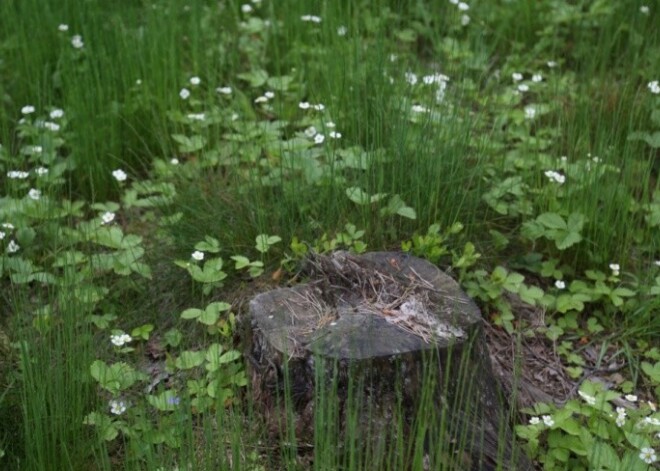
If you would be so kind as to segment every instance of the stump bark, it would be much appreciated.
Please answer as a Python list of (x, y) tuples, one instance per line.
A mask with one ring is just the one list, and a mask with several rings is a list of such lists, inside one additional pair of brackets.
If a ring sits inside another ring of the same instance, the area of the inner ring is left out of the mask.
[[(516, 447), (509, 422), (508, 407), (500, 392), (490, 364), (479, 309), (452, 278), (427, 261), (398, 252), (376, 252), (359, 255), (339, 251), (327, 256), (311, 256), (305, 269), (310, 282), (259, 294), (250, 303), (246, 349), (255, 402), (276, 434), (282, 434), (282, 424), (293, 417), (288, 429), (294, 431), (298, 442), (313, 446), (314, 429), (319, 427), (318, 394), (336, 399), (336, 414), (320, 425), (336, 431), (341, 440), (354, 440), (353, 446), (384, 450), (391, 441), (411, 440), (411, 449), (424, 451), (423, 468), (473, 470), (504, 469), (533, 469), (528, 460)], [(349, 412), (349, 403), (359, 413)]]

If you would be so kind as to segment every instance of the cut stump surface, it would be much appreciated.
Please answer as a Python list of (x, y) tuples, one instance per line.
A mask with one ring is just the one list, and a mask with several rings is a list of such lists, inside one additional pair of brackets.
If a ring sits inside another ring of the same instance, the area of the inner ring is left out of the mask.
[[(420, 400), (430, 377), (433, 381), (434, 413), (449, 435), (445, 442), (458, 442), (450, 437), (463, 436), (461, 455), (468, 452), (469, 458), (463, 459), (463, 469), (493, 469), (495, 461), (507, 463), (506, 469), (532, 469), (523, 456), (518, 458), (510, 429), (502, 410), (506, 410), (493, 375), (483, 333), (480, 310), (452, 278), (427, 261), (397, 252), (375, 252), (362, 255), (336, 252), (328, 256), (316, 255), (311, 257), (306, 268), (310, 282), (290, 288), (281, 288), (258, 295), (250, 303), (250, 325), (246, 345), (255, 397), (267, 418), (281, 424), (286, 414), (277, 400), (288, 387), (293, 399), (296, 435), (304, 440), (314, 435), (314, 394), (320, 368), (339, 376), (334, 389), (342, 410), (350, 384), (358, 382), (363, 385), (358, 394), (369, 410), (369, 416), (359, 421), (385, 431), (396, 419), (410, 427), (419, 411)], [(426, 447), (448, 447), (447, 443), (433, 445), (433, 437), (426, 436)], [(429, 456), (449, 456), (445, 452), (434, 454), (429, 448)], [(429, 371), (430, 358), (435, 358), (436, 362)], [(284, 386), (284, 377), (289, 378), (290, 385)]]

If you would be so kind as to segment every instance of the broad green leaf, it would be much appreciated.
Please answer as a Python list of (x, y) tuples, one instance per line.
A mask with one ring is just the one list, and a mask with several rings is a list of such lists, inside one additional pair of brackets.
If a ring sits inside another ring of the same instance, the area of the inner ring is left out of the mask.
[(89, 315), (89, 321), (93, 323), (97, 328), (103, 330), (108, 328), (111, 322), (115, 320), (117, 316), (113, 314), (106, 314), (102, 315)]
[(167, 344), (172, 347), (176, 347), (180, 344), (183, 339), (183, 335), (178, 329), (174, 328), (167, 331), (164, 335), (164, 339)]
[(201, 251), (211, 253), (218, 253), (220, 250), (219, 240), (209, 236), (205, 236), (205, 240), (194, 245), (195, 249)]
[(293, 77), (286, 75), (282, 75), (284, 76), (272, 77), (268, 78), (267, 83), (269, 87), (276, 91), (282, 92), (287, 90), (293, 81)]
[(592, 469), (597, 469), (616, 470), (620, 465), (620, 460), (616, 452), (612, 446), (607, 443), (600, 441), (594, 442), (589, 452), (589, 459)]
[(347, 188), (345, 192), (349, 199), (355, 203), (361, 205), (376, 203), (386, 197), (388, 195), (385, 193), (379, 193), (372, 195), (370, 195), (357, 187), (351, 187)]
[(235, 350), (231, 350), (229, 351), (224, 353), (217, 361), (221, 364), (228, 363), (234, 361), (239, 358), (240, 358), (241, 354), (241, 353)]
[(194, 153), (200, 150), (205, 146), (207, 141), (203, 136), (199, 135), (194, 135), (190, 137), (184, 135), (178, 134), (173, 134), (172, 137), (179, 145), (178, 148), (180, 153)]
[(191, 369), (200, 366), (204, 361), (204, 352), (190, 351), (185, 351), (175, 360), (175, 366), (179, 369), (184, 369), (182, 370)]
[(546, 212), (537, 217), (536, 220), (544, 226), (549, 229), (566, 229), (567, 225), (563, 218), (559, 214), (550, 212)]
[(90, 367), (90, 372), (93, 378), (99, 382), (100, 386), (112, 393), (113, 395), (117, 395), (122, 391), (132, 386), (138, 380), (144, 379), (145, 375), (139, 373), (131, 366), (126, 363), (122, 362), (115, 363), (109, 366), (100, 360), (95, 360)]
[(416, 219), (416, 213), (414, 209), (406, 206), (401, 208), (397, 210), (396, 214), (409, 219)]
[(84, 263), (88, 260), (85, 254), (79, 251), (73, 250), (62, 252), (58, 257), (57, 257), (51, 266), (54, 267), (59, 267), (72, 266)]
[(219, 359), (223, 351), (223, 347), (217, 343), (213, 343), (215, 344), (210, 345), (206, 353), (206, 363), (205, 367), (207, 371), (211, 372), (215, 371), (219, 368), (221, 364), (219, 361)]
[(204, 311), (200, 309), (196, 308), (190, 308), (183, 311), (180, 316), (183, 319), (196, 319), (198, 318), (202, 315)]
[(255, 246), (257, 250), (262, 253), (266, 253), (272, 245), (281, 241), (281, 238), (278, 236), (269, 236), (266, 234), (260, 234), (255, 238), (256, 246)]
[(566, 226), (569, 232), (579, 232), (582, 230), (585, 220), (585, 216), (580, 213), (572, 213), (569, 217)]
[(15, 236), (16, 234), (16, 239), (20, 246), (28, 246), (32, 243), (36, 236), (36, 232), (33, 228), (29, 227), (24, 227), (17, 230)]
[(202, 313), (197, 320), (201, 323), (205, 325), (212, 325), (216, 323), (218, 321), (219, 315), (217, 311), (207, 309), (207, 310), (203, 311)]
[(147, 398), (148, 403), (157, 409), (161, 411), (174, 411), (180, 403), (180, 399), (173, 390), (167, 390), (157, 395), (148, 395)]
[(574, 245), (582, 240), (582, 237), (579, 233), (575, 232), (560, 231), (554, 238), (556, 247), (560, 250), (564, 250)]
[(644, 361), (641, 364), (642, 371), (656, 384), (660, 384), (660, 361), (653, 364)]
[(649, 446), (649, 441), (646, 435), (629, 432), (624, 431), (624, 434), (627, 440), (633, 447), (637, 449), (641, 449)]
[(118, 435), (118, 430), (111, 418), (106, 415), (96, 412), (92, 412), (83, 419), (83, 424), (88, 425), (94, 425), (96, 428), (100, 437), (106, 441), (113, 441)]
[(145, 340), (149, 340), (150, 334), (154, 328), (154, 324), (145, 324), (135, 328), (131, 332), (131, 336), (135, 338), (141, 338)]
[(235, 269), (239, 270), (250, 265), (250, 262), (248, 258), (244, 256), (236, 255), (235, 256), (231, 256), (230, 258), (235, 261)]
[(535, 305), (537, 301), (543, 298), (544, 294), (543, 290), (535, 286), (529, 286), (521, 285), (518, 291), (518, 295), (520, 296), (521, 300), (531, 305)]
[(265, 70), (261, 69), (256, 69), (249, 72), (242, 73), (238, 74), (238, 78), (245, 81), (249, 82), (251, 87), (255, 88), (260, 87), (265, 84), (268, 79), (268, 74)]

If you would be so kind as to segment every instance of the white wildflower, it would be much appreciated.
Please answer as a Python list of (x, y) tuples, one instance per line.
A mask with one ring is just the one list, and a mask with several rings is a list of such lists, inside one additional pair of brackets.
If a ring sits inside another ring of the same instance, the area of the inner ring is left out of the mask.
[(206, 113), (190, 113), (192, 114), (188, 114), (187, 117), (192, 120), (199, 121), (204, 121), (206, 117), (205, 114)]
[(41, 191), (37, 189), (33, 188), (31, 189), (30, 189), (28, 193), (28, 197), (33, 200), (39, 200), (41, 197)]
[(544, 172), (545, 176), (551, 181), (561, 184), (565, 183), (565, 176), (557, 172), (552, 170), (547, 170), (549, 171)]
[(413, 105), (410, 110), (416, 113), (425, 113), (430, 111), (429, 109), (421, 105)]
[(191, 256), (194, 260), (201, 261), (204, 259), (204, 252), (196, 250), (196, 251), (193, 252)]
[(409, 71), (405, 73), (405, 80), (411, 85), (415, 85), (418, 81), (418, 79), (417, 75), (412, 72)]
[(469, 15), (465, 14), (464, 13), (461, 17), (461, 24), (462, 26), (466, 26), (470, 23), (471, 19)]
[(0, 224), (0, 227), (2, 227), (6, 229), (11, 230), (15, 229), (15, 226), (13, 224), (4, 222), (6, 223), (4, 223)]
[(660, 94), (660, 82), (657, 80), (648, 83), (647, 86), (651, 93), (656, 94)]
[(43, 127), (53, 132), (55, 132), (59, 131), (60, 127), (60, 125), (56, 123), (48, 121), (43, 123)]
[(324, 142), (325, 138), (325, 136), (324, 135), (319, 133), (314, 136), (314, 140), (315, 144), (320, 144)]
[(77, 49), (80, 49), (85, 46), (81, 35), (74, 35), (71, 40), (71, 43), (73, 47)]
[(3, 240), (5, 238), (6, 234), (5, 232), (1, 231), (0, 232), (0, 240)]
[(68, 31), (69, 27), (67, 24), (61, 24), (58, 26), (58, 30), (61, 32), (65, 32)]
[(225, 87), (220, 87), (216, 88), (216, 92), (220, 94), (228, 95), (232, 93), (232, 88), (228, 86), (223, 86)]
[(535, 107), (531, 106), (528, 106), (524, 108), (525, 118), (529, 119), (533, 119), (534, 118), (536, 114), (536, 110)]
[(540, 82), (544, 79), (543, 78), (541, 74), (534, 74), (532, 77), (532, 81), (536, 83)]
[(321, 18), (315, 15), (303, 15), (302, 17), (301, 15), (301, 20), (306, 22), (321, 23)]
[(624, 396), (624, 398), (628, 401), (632, 402), (636, 402), (638, 399), (638, 397), (637, 396), (632, 394), (629, 394)]
[(334, 131), (330, 131), (329, 133), (329, 137), (333, 139), (340, 139), (342, 136), (342, 134), (338, 132)]
[(188, 99), (190, 96), (190, 91), (186, 88), (182, 88), (179, 93), (180, 98), (184, 100)]
[(648, 15), (650, 12), (650, 10), (648, 6), (647, 5), (643, 5), (641, 6), (640, 7), (640, 12), (643, 14)]
[(654, 449), (650, 447), (645, 447), (640, 450), (639, 458), (640, 457), (646, 464), (651, 464), (657, 461), (657, 457), (656, 453)]
[(119, 415), (123, 414), (126, 410), (127, 409), (126, 404), (124, 401), (120, 400), (114, 400), (114, 399), (109, 402), (110, 408), (111, 413), (115, 415)]
[(104, 212), (101, 216), (102, 222), (102, 224), (108, 224), (112, 222), (115, 218), (115, 213), (107, 211), (108, 212)]
[(557, 62), (551, 60), (546, 63), (549, 68), (555, 68), (557, 66)]
[(459, 2), (457, 6), (460, 11), (465, 11), (469, 10), (469, 6), (468, 4), (463, 2)]
[(274, 92), (270, 91), (266, 91), (264, 94), (264, 96), (268, 99), (273, 99), (275, 95)]
[(30, 105), (27, 105), (22, 107), (21, 112), (22, 114), (27, 115), (32, 113), (35, 111), (35, 107)]
[(561, 290), (565, 289), (566, 286), (564, 281), (560, 280), (556, 280), (555, 282), (555, 286), (556, 288)]
[(596, 401), (596, 399), (595, 397), (583, 392), (584, 391), (578, 391), (578, 393), (585, 401), (588, 405), (595, 405)]
[(347, 27), (342, 25), (337, 28), (337, 35), (341, 36), (345, 36), (347, 33)]
[(334, 122), (330, 121), (328, 122), (326, 122), (326, 127), (329, 128), (335, 128), (336, 126), (336, 124)]
[(317, 131), (315, 127), (314, 126), (310, 126), (304, 130), (304, 133), (307, 137), (312, 138), (317, 134)]
[(195, 86), (200, 84), (201, 82), (201, 81), (200, 77), (196, 76), (194, 76), (189, 79), (190, 84)]
[(7, 177), (11, 179), (25, 179), (29, 177), (29, 173), (22, 171), (12, 170), (7, 172)]
[(241, 7), (241, 11), (244, 13), (249, 13), (253, 11), (253, 7), (249, 4), (243, 4)]
[(523, 79), (523, 75), (520, 73), (515, 72), (513, 73), (512, 74), (512, 78), (514, 82), (517, 82), (522, 80)]
[(64, 111), (61, 109), (53, 109), (50, 113), (49, 115), (51, 119), (58, 119), (63, 117), (64, 115)]
[(553, 419), (550, 415), (546, 415), (542, 416), (543, 423), (548, 427), (552, 427), (554, 424), (555, 423)]
[(131, 336), (123, 332), (119, 334), (114, 334), (110, 336), (111, 343), (112, 343), (116, 346), (122, 346), (127, 343), (131, 342), (132, 340)]
[(326, 108), (325, 107), (324, 105), (319, 103), (320, 104), (317, 104), (313, 105), (313, 109), (315, 109), (317, 111), (322, 111)]
[(122, 182), (126, 180), (127, 178), (127, 174), (121, 169), (117, 169), (112, 172), (112, 175), (117, 181)]
[(265, 96), (258, 96), (254, 101), (254, 103), (258, 104), (261, 103), (266, 103), (268, 102), (268, 98)]
[(304, 110), (309, 109), (311, 105), (310, 104), (309, 102), (300, 102), (299, 104), (299, 108)]
[(170, 160), (170, 164), (173, 165), (179, 165), (179, 159), (175, 157), (176, 158), (171, 158)]
[(660, 426), (660, 419), (655, 418), (651, 417), (646, 417), (643, 419), (643, 423), (646, 424), (654, 426)]
[(13, 253), (17, 252), (20, 248), (20, 246), (13, 240), (11, 240), (7, 246), (7, 253)]
[(620, 265), (615, 263), (611, 263), (610, 265), (609, 263), (609, 268), (611, 269), (612, 273), (614, 276), (618, 276), (620, 272)]
[(526, 84), (521, 84), (516, 88), (521, 92), (527, 92), (529, 90), (529, 86)]
[(536, 425), (540, 423), (541, 421), (539, 417), (534, 416), (529, 419), (529, 424), (532, 425)]

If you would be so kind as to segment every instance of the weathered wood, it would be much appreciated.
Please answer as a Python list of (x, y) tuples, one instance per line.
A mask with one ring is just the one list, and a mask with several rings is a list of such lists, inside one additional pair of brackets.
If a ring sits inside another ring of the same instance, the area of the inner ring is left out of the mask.
[(357, 256), (341, 251), (328, 256), (312, 256), (307, 265), (309, 283), (259, 294), (250, 303), (250, 331), (247, 336), (246, 354), (251, 360), (251, 374), (255, 399), (265, 415), (279, 424), (286, 415), (277, 400), (287, 388), (293, 399), (296, 435), (309, 442), (314, 430), (314, 403), (319, 377), (326, 377), (327, 387), (334, 387), (341, 411), (351, 393), (358, 396), (361, 407), (370, 414), (359, 421), (382, 433), (364, 432), (376, 440), (398, 420), (409, 431), (419, 413), (424, 392), (432, 392), (424, 420), (431, 419), (442, 433), (430, 431), (425, 437), (427, 454), (434, 457), (433, 448), (440, 447), (447, 452), (440, 455), (451, 461), (452, 442), (469, 456), (461, 458), (462, 469), (494, 469), (494, 462), (501, 462), (505, 469), (532, 469), (525, 457), (519, 458), (517, 468), (512, 467), (515, 459), (512, 434), (504, 413), (505, 407), (492, 372), (483, 335), (482, 320), (478, 307), (463, 292), (453, 279), (428, 262), (402, 253), (376, 252)]

